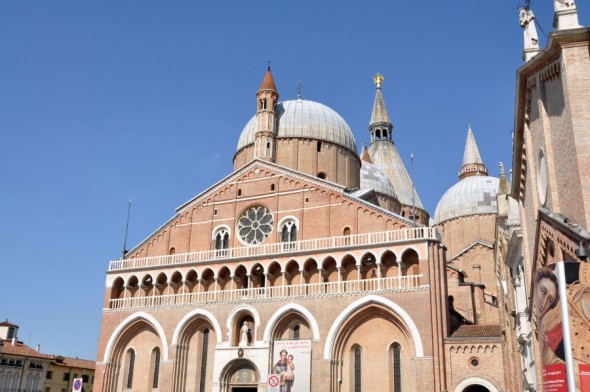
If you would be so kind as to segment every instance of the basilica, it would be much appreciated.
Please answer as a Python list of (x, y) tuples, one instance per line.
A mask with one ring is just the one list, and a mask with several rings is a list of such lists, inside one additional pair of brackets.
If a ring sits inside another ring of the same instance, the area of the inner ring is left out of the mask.
[[(350, 128), (342, 116), (322, 103), (300, 99), (282, 101), (269, 66), (252, 98), (257, 108), (239, 136), (231, 173), (177, 208), (171, 218), (122, 257), (108, 265), (95, 383), (95, 391), (253, 392), (419, 391), (488, 392), (534, 390), (539, 388), (540, 367), (535, 365), (534, 333), (529, 308), (522, 308), (522, 281), (514, 280), (513, 258), (521, 272), (531, 267), (523, 261), (524, 249), (510, 250), (515, 227), (519, 228), (523, 203), (518, 201), (521, 177), (509, 179), (501, 166), (498, 178), (490, 176), (478, 149), (472, 126), (465, 129), (466, 144), (457, 182), (442, 196), (432, 217), (426, 211), (398, 151), (383, 92), (383, 75), (374, 75), (375, 95), (372, 111), (368, 113), (370, 144), (359, 149)], [(588, 71), (588, 29), (562, 24), (552, 35), (547, 53), (525, 46), (527, 64), (519, 72), (540, 72), (544, 56), (551, 55), (565, 69), (560, 43), (577, 43), (586, 49), (576, 52)], [(530, 82), (525, 79), (516, 94), (527, 94)], [(525, 149), (523, 144), (517, 133), (515, 149)], [(517, 159), (521, 171), (529, 168)], [(519, 96), (525, 106), (532, 103)]]

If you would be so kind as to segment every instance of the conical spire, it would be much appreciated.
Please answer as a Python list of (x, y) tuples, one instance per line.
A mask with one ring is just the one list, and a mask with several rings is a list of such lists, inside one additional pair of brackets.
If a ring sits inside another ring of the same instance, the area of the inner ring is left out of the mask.
[(459, 172), (459, 178), (462, 179), (470, 176), (477, 175), (487, 175), (487, 170), (485, 166), (482, 161), (474, 136), (472, 130), (470, 123), (468, 126), (468, 131), (463, 160), (462, 166)]
[(376, 124), (389, 124), (391, 123), (383, 98), (381, 90), (381, 84), (383, 83), (384, 77), (377, 73), (374, 77), (374, 81), (377, 90), (376, 93), (370, 124), (370, 126)]
[(381, 90), (381, 86), (383, 82), (384, 78), (381, 74), (377, 74), (373, 77), (376, 88), (376, 92), (371, 119), (370, 121), (369, 128), (371, 135), (371, 143), (380, 140), (391, 140), (391, 133), (393, 126), (389, 117), (384, 101)]
[(268, 66), (266, 73), (261, 84), (258, 91), (262, 90), (266, 90), (277, 91), (271, 71), (270, 66)]
[(269, 65), (259, 89), (256, 95), (257, 99), (256, 128), (255, 136), (254, 157), (274, 162), (275, 158), (275, 143), (277, 123), (277, 106), (279, 97)]

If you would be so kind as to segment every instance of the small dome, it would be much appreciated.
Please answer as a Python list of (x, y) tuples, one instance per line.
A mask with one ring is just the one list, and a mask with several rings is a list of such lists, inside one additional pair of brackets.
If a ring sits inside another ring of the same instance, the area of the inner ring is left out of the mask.
[(393, 185), (391, 183), (383, 172), (374, 165), (366, 161), (362, 161), (360, 185), (360, 189), (372, 189), (379, 193), (387, 195), (393, 197), (397, 199)]
[[(308, 138), (326, 141), (342, 146), (356, 153), (356, 143), (350, 127), (340, 115), (330, 108), (320, 103), (298, 99), (279, 103), (277, 107), (277, 115), (278, 123), (277, 138), (286, 138), (293, 137)], [(237, 151), (255, 142), (256, 115), (248, 121), (240, 136), (237, 147)]]
[(465, 178), (449, 189), (441, 198), (437, 206), (434, 218), (434, 224), (439, 224), (447, 220), (463, 216), (486, 214), (493, 214), (497, 213), (497, 202), (496, 198), (499, 186), (499, 178), (477, 175)]

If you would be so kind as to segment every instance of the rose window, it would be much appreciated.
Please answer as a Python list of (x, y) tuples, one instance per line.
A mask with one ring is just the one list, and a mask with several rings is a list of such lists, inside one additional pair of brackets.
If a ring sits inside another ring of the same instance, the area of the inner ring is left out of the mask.
[(272, 231), (273, 223), (273, 218), (272, 214), (268, 208), (263, 206), (254, 206), (245, 211), (238, 220), (237, 231), (239, 236), (242, 241), (248, 244), (253, 245), (259, 244), (265, 241), (269, 236)]

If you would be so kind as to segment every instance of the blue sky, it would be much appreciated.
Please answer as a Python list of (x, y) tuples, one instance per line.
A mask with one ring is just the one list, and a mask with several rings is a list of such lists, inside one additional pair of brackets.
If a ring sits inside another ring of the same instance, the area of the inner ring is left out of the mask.
[[(298, 79), (304, 82), (303, 98), (323, 103), (340, 113), (354, 131), (358, 147), (369, 140), (368, 127), (375, 91), (371, 76), (380, 71), (385, 77), (383, 92), (394, 127), (393, 138), (408, 167), (414, 153), (414, 177), (418, 193), (431, 216), (442, 194), (457, 181), (469, 121), (472, 125), (483, 158), (491, 174), (497, 176), (499, 160), (510, 168), (516, 68), (522, 64), (523, 33), (518, 24), (517, 1), (394, 1), (347, 2), (337, 1), (257, 2), (235, 1), (202, 2), (188, 1), (0, 1), (0, 160), (1, 180), (0, 227), (3, 295), (0, 300), (0, 317), (20, 325), (20, 339), (33, 346), (40, 343), (42, 352), (95, 359), (108, 261), (119, 257), (123, 246), (128, 200), (133, 198), (128, 247), (136, 245), (174, 214), (175, 208), (230, 173), (239, 133), (255, 111), (255, 95), (269, 60), (281, 99), (294, 99)], [(545, 33), (552, 30), (553, 0), (535, 0), (531, 4)], [(588, 25), (589, 6), (580, 1), (580, 23)], [(539, 30), (542, 46), (547, 41)]]

